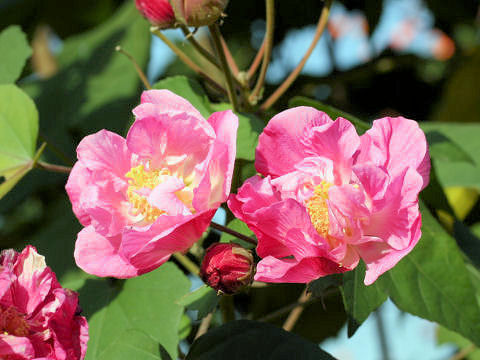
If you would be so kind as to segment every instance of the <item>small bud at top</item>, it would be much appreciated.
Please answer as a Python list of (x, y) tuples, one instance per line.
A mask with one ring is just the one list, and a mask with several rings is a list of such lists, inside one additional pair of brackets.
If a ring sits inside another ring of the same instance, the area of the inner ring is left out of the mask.
[(137, 9), (154, 25), (162, 29), (174, 27), (179, 24), (197, 27), (209, 25), (213, 24), (222, 14), (229, 0), (135, 0)]
[(233, 294), (245, 286), (251, 283), (253, 279), (254, 273), (253, 255), (250, 251), (245, 249), (239, 245), (234, 243), (215, 243), (207, 249), (201, 266), (200, 275), (204, 282), (219, 292), (229, 294)]

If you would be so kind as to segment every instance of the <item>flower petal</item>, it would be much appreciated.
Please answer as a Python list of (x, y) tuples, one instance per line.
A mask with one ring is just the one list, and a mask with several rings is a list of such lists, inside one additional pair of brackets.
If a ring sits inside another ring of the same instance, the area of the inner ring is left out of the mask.
[(202, 120), (203, 118), (199, 111), (185, 99), (168, 90), (163, 89), (159, 90), (155, 89), (153, 90), (144, 91), (141, 96), (141, 104), (134, 109), (133, 112), (137, 119), (141, 119), (147, 117), (155, 117), (157, 114), (175, 111), (176, 112), (181, 112), (189, 114)]
[(264, 175), (270, 175), (276, 177), (294, 170), (296, 165), (307, 157), (305, 145), (299, 140), (305, 136), (306, 129), (313, 127), (331, 123), (332, 121), (326, 114), (311, 107), (297, 107), (281, 112), (272, 118), (259, 137), (259, 142), (256, 151), (256, 156), (255, 165), (258, 172)]
[(391, 177), (395, 177), (403, 173), (407, 167), (411, 167), (417, 170), (423, 178), (422, 190), (429, 183), (430, 159), (425, 135), (419, 127), (417, 122), (401, 117), (392, 118), (387, 116), (386, 118), (375, 120), (371, 129), (366, 132), (361, 138), (361, 149), (356, 161), (358, 163), (366, 163), (370, 162), (379, 165), (384, 166), (387, 170)]
[(360, 139), (353, 125), (347, 120), (343, 118), (338, 118), (332, 123), (327, 123), (321, 126), (317, 126), (310, 129), (308, 134), (303, 140), (306, 152), (310, 156), (320, 156), (332, 160), (334, 167), (334, 172), (337, 178), (336, 184), (347, 183), (350, 181), (350, 169), (353, 162), (352, 157), (358, 149), (360, 144)]
[(152, 117), (148, 117), (135, 121), (127, 135), (127, 143), (128, 147), (132, 152), (149, 161), (151, 166), (156, 169), (167, 168), (176, 173), (180, 177), (188, 177), (193, 171), (196, 165), (204, 160), (207, 156), (215, 138), (215, 134), (209, 123), (202, 119), (201, 120), (186, 113), (176, 113), (174, 114), (162, 113)]
[(120, 278), (127, 278), (139, 275), (140, 271), (129, 263), (125, 257), (121, 254), (121, 245), (122, 235), (118, 235), (111, 237), (105, 237), (95, 231), (92, 226), (88, 226), (79, 233), (76, 241), (74, 255), (77, 265), (86, 272), (101, 277), (110, 276)]
[(196, 210), (202, 210), (208, 208), (216, 208), (227, 199), (230, 192), (232, 178), (236, 153), (236, 143), (238, 124), (238, 118), (232, 111), (228, 110), (227, 111), (217, 112), (211, 115), (208, 120), (215, 132), (216, 136), (210, 155), (207, 172), (197, 188), (195, 189), (195, 193), (193, 205)]
[(0, 334), (0, 358), (8, 358), (9, 355), (14, 359), (35, 359), (35, 351), (33, 346), (30, 340), (26, 337), (21, 337), (10, 335)]

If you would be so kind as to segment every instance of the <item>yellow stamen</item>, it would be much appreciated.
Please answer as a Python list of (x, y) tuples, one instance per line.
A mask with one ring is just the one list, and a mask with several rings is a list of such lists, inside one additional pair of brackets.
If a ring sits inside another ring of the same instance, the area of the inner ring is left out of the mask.
[(328, 198), (328, 191), (332, 184), (325, 181), (322, 181), (319, 185), (315, 186), (313, 196), (307, 200), (306, 204), (308, 212), (310, 216), (311, 221), (313, 225), (317, 231), (322, 237), (327, 238), (328, 236), (329, 224), (328, 207), (326, 201)]
[(131, 170), (124, 175), (129, 178), (129, 185), (127, 191), (127, 197), (134, 210), (133, 212), (133, 216), (142, 215), (144, 220), (148, 222), (153, 222), (161, 215), (166, 214), (166, 212), (150, 205), (145, 196), (137, 192), (143, 188), (153, 189), (162, 182), (162, 176), (166, 176), (171, 175), (169, 169), (154, 170), (146, 169), (144, 165), (142, 164), (132, 168)]

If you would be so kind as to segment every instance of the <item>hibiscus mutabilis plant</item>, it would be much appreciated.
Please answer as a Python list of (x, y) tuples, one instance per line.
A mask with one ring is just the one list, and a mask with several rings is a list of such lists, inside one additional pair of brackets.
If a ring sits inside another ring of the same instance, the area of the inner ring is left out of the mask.
[[(273, 47), (275, 0), (265, 0), (266, 20), (265, 39), (250, 67), (241, 72), (220, 31), (227, 0), (136, 0), (136, 8), (154, 26), (150, 31), (164, 41), (181, 60), (208, 83), (209, 98), (186, 80), (173, 93), (165, 81), (152, 87), (133, 57), (120, 47), (116, 48), (131, 59), (146, 88), (133, 112), (135, 119), (125, 138), (105, 129), (84, 137), (77, 146), (77, 160), (73, 168), (45, 163), (30, 151), (27, 166), (69, 173), (65, 188), (73, 211), (83, 228), (77, 235), (73, 255), (77, 266), (94, 276), (129, 280), (103, 280), (89, 276), (82, 289), (106, 284), (107, 301), (99, 311), (96, 305), (106, 294), (95, 292), (95, 300), (84, 300), (98, 312), (90, 315), (93, 323), (91, 358), (95, 358), (132, 348), (143, 354), (167, 343), (170, 356), (177, 357), (180, 323), (197, 331), (186, 340), (192, 346), (186, 359), (217, 358), (225, 349), (243, 358), (270, 356), (270, 341), (263, 341), (263, 334), (273, 334), (279, 345), (298, 340), (293, 335), (257, 322), (236, 322), (231, 320), (256, 317), (234, 302), (234, 295), (240, 292), (252, 302), (257, 287), (269, 292), (277, 288), (266, 283), (308, 283), (298, 301), (262, 317), (263, 322), (290, 312), (282, 328), (292, 331), (304, 307), (329, 292), (311, 290), (323, 279), (335, 279), (346, 294), (351, 285), (357, 297), (366, 301), (367, 313), (363, 319), (350, 309), (348, 295), (344, 297), (346, 311), (358, 325), (389, 296), (401, 307), (403, 291), (389, 292), (382, 285), (394, 272), (422, 246), (421, 234), (444, 233), (423, 230), (418, 195), (430, 182), (430, 155), (425, 135), (416, 122), (402, 117), (386, 117), (373, 121), (372, 126), (325, 107), (327, 113), (302, 105), (281, 112), (273, 107), (299, 75), (325, 29), (332, 1), (324, 1), (313, 40), (300, 63), (279, 87), (268, 95), (264, 85)], [(7, 251), (1, 269), (5, 278), (1, 312), (0, 356), (40, 357), (50, 352), (52, 358), (85, 358), (88, 327), (77, 306), (77, 294), (59, 287), (54, 276), (31, 246), (17, 256)], [(202, 65), (166, 37), (159, 29), (179, 27), (202, 60)], [(176, 316), (168, 319), (168, 334), (157, 335), (163, 318), (151, 326), (139, 320), (166, 308)], [(212, 49), (201, 44), (188, 26), (209, 26)], [(420, 315), (469, 334), (480, 334), (480, 330), (450, 322), (435, 314)], [(35, 296), (35, 285), (45, 296), (34, 309), (24, 306), (24, 287)], [(296, 349), (321, 358), (330, 358), (317, 348), (297, 343)], [(227, 212), (228, 227), (211, 221), (220, 206)], [(207, 284), (188, 294), (188, 278), (199, 277)], [(435, 284), (436, 272), (429, 272), (427, 282), (442, 291), (451, 287)], [(203, 238), (209, 227), (222, 232), (221, 244), (213, 233)], [(32, 281), (25, 285), (20, 272), (33, 271)], [(464, 265), (460, 256), (451, 255), (447, 263)], [(421, 294), (410, 298), (421, 299), (427, 285), (418, 280)], [(471, 285), (469, 275), (460, 271), (459, 280)], [(180, 319), (185, 309), (198, 311), (198, 324), (192, 312)], [(172, 300), (174, 290), (185, 291), (183, 298)], [(40, 272), (53, 284), (47, 291)], [(166, 273), (161, 284), (148, 281)], [(222, 333), (233, 339), (238, 336), (249, 341), (226, 340)], [(225, 243), (225, 233), (239, 241)], [(449, 298), (439, 308), (457, 304)], [(214, 315), (219, 301), (222, 320)], [(183, 273), (170, 261), (171, 257), (182, 266)], [(113, 341), (105, 341), (105, 333), (112, 332)], [(428, 211), (422, 219), (435, 222)], [(256, 348), (269, 348), (266, 356)], [(407, 310), (418, 315), (416, 306)], [(368, 130), (359, 137), (358, 129)], [(40, 335), (47, 345), (37, 342)], [(121, 327), (118, 318), (127, 319)], [(16, 290), (18, 297), (8, 297)], [(431, 312), (435, 305), (424, 307)], [(130, 292), (131, 298), (121, 296)]]

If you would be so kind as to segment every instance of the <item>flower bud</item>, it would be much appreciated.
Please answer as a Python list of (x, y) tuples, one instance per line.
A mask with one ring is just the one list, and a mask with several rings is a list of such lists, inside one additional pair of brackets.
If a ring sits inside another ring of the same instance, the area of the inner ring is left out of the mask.
[(220, 17), (228, 3), (228, 0), (170, 0), (177, 20), (178, 21), (189, 26), (198, 27), (212, 24)]
[(253, 255), (250, 251), (235, 243), (215, 243), (207, 249), (201, 266), (200, 275), (203, 281), (218, 292), (222, 292), (228, 294), (233, 294), (245, 286), (251, 283), (253, 279), (254, 273)]
[(170, 28), (174, 26), (176, 21), (174, 12), (169, 0), (135, 0), (136, 7), (147, 20), (154, 25), (160, 28)]
[(150, 23), (162, 29), (174, 27), (177, 23), (189, 26), (198, 27), (212, 24), (220, 17), (229, 0), (135, 0), (136, 6), (143, 16), (148, 19)]

